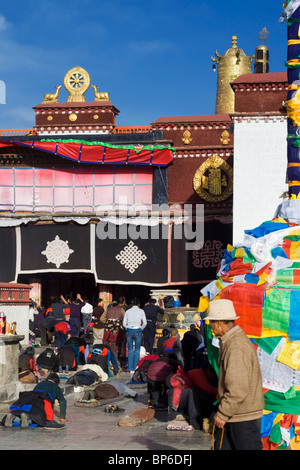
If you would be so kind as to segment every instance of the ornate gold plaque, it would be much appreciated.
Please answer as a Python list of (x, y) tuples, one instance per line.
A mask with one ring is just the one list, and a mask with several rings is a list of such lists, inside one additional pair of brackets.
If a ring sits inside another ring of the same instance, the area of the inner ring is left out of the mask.
[(86, 102), (84, 95), (90, 85), (90, 77), (87, 71), (85, 71), (82, 67), (77, 66), (68, 71), (64, 78), (64, 85), (66, 89), (69, 93), (69, 98), (68, 96), (67, 102)]
[(185, 130), (183, 134), (183, 138), (182, 139), (183, 143), (187, 145), (191, 143), (192, 141), (191, 134), (189, 130)]
[(200, 197), (204, 200), (210, 202), (220, 202), (229, 198), (233, 192), (233, 171), (229, 164), (216, 154), (214, 154), (204, 162), (194, 175), (193, 184), (194, 189), (198, 195)]
[(69, 119), (71, 122), (75, 122), (77, 119), (77, 115), (73, 113), (69, 115)]
[(220, 140), (223, 144), (224, 145), (228, 145), (230, 142), (230, 135), (228, 131), (226, 129), (222, 134)]

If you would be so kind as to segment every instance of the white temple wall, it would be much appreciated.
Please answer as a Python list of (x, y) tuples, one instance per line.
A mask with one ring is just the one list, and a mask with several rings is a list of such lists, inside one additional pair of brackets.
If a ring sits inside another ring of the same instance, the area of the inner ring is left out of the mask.
[(282, 194), (289, 189), (286, 182), (287, 160), (287, 119), (282, 116), (269, 117), (263, 116), (234, 117), (234, 164), (233, 219), (233, 245), (241, 243), (244, 237), (244, 230), (252, 229), (273, 218), (278, 206), (282, 201)]

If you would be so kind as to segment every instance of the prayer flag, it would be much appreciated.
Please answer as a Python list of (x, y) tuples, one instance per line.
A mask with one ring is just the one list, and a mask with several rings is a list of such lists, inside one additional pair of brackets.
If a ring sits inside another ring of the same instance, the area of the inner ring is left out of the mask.
[(234, 284), (224, 289), (220, 295), (221, 299), (228, 299), (232, 301), (234, 305), (237, 314), (240, 318), (236, 322), (245, 332), (248, 336), (261, 336), (262, 332), (262, 313), (265, 290), (265, 285), (257, 286), (254, 284), (248, 284)]
[(288, 333), (289, 329), (290, 302), (290, 290), (282, 289), (278, 288), (274, 288), (266, 298), (263, 310), (263, 326), (267, 328), (285, 333)]

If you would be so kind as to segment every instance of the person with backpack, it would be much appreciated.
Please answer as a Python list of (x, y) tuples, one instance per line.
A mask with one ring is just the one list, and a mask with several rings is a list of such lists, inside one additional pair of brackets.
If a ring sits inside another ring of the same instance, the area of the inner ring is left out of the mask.
[(178, 330), (174, 328), (170, 330), (170, 336), (163, 344), (163, 346), (166, 354), (171, 352), (176, 356), (179, 363), (182, 367), (184, 366), (184, 362), (182, 349), (182, 345), (180, 340), (178, 337)]
[[(99, 365), (102, 369), (109, 377), (113, 377), (114, 375), (118, 375), (119, 371), (119, 366), (114, 354), (106, 345), (102, 344), (94, 344), (87, 358), (87, 364), (95, 364)], [(112, 366), (114, 373), (111, 372), (110, 366)]]
[[(3, 425), (6, 427), (13, 427), (14, 425), (18, 425), (22, 428), (26, 428), (34, 426), (40, 426), (46, 429), (53, 430), (57, 430), (65, 428), (64, 422), (67, 421), (66, 417), (67, 403), (62, 390), (59, 386), (60, 381), (59, 376), (55, 373), (51, 372), (46, 379), (36, 385), (32, 391), (22, 392), (19, 394), (19, 398), (10, 408), (9, 413), (3, 418)], [(58, 401), (60, 409), (60, 421), (59, 423), (54, 420), (53, 406), (56, 400)]]

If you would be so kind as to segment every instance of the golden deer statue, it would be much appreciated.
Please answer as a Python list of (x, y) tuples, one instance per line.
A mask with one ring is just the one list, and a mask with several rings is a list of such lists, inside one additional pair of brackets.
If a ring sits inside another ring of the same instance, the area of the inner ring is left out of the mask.
[(62, 85), (54, 87), (56, 88), (56, 92), (53, 94), (46, 94), (44, 95), (44, 99), (43, 103), (52, 102), (58, 102), (58, 99), (59, 91), (62, 86), (60, 86)]
[(95, 101), (109, 101), (109, 93), (105, 92), (99, 92), (97, 91), (98, 87), (94, 85), (90, 85), (94, 88)]

